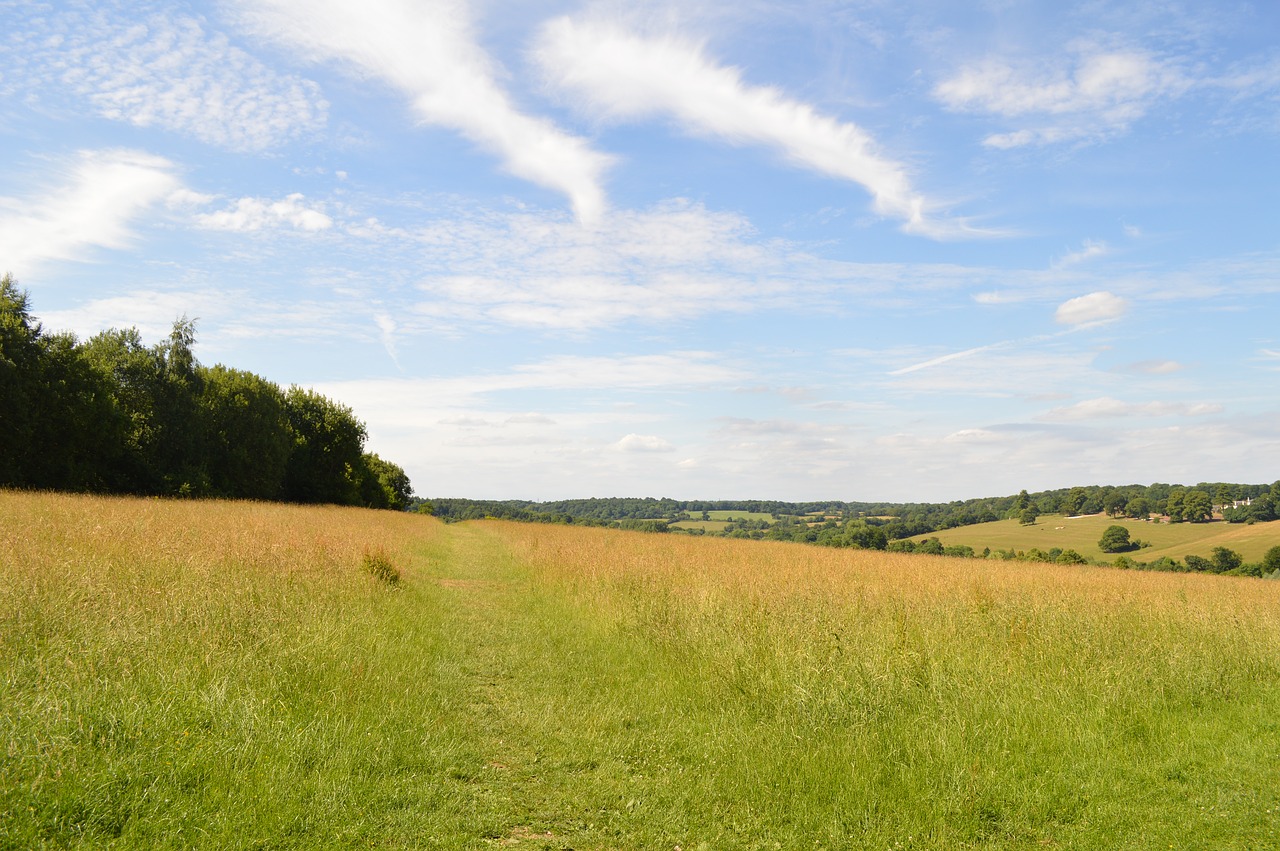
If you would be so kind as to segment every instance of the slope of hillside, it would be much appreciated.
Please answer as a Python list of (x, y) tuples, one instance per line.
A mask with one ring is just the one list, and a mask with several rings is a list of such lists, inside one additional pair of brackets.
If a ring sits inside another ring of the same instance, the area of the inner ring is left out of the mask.
[(1104, 554), (1097, 545), (1104, 530), (1111, 525), (1122, 525), (1129, 529), (1131, 538), (1152, 543), (1151, 547), (1128, 553), (1131, 558), (1149, 562), (1164, 555), (1180, 560), (1188, 554), (1208, 557), (1215, 546), (1225, 546), (1237, 551), (1249, 562), (1260, 561), (1268, 548), (1280, 544), (1280, 521), (1247, 525), (1220, 522), (1172, 524), (1113, 518), (1102, 515), (1067, 517), (1059, 515), (1042, 515), (1034, 525), (1024, 526), (1015, 520), (1004, 520), (968, 526), (917, 536), (912, 541), (936, 537), (946, 545), (969, 545), (979, 552), (988, 547), (993, 550), (1027, 550), (1035, 546), (1046, 551), (1052, 548), (1073, 549), (1086, 556), (1101, 560), (1113, 560), (1116, 554)]
[[(349, 509), (0, 493), (0, 847), (744, 848), (1261, 848), (1280, 841), (1280, 723), (1280, 582), (978, 561), (492, 521), (446, 526), (427, 517)], [(366, 572), (365, 555), (377, 554), (402, 572), (395, 585)]]

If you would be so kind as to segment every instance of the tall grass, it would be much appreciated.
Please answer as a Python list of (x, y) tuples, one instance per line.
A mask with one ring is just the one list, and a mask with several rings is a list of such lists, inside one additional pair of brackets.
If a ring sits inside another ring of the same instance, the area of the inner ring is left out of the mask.
[(816, 550), (796, 545), (640, 537), (570, 529), (505, 526), (499, 532), (546, 582), (564, 587), (582, 606), (662, 658), (663, 677), (646, 694), (662, 696), (645, 711), (662, 718), (675, 681), (683, 684), (674, 704), (700, 734), (698, 799), (722, 809), (721, 825), (742, 825), (750, 836), (773, 835), (792, 848), (814, 839), (829, 846), (1016, 847), (1041, 843), (1086, 847), (1184, 847), (1189, 836), (1207, 847), (1252, 847), (1275, 839), (1280, 825), (1280, 769), (1269, 756), (1280, 744), (1276, 713), (1280, 672), (1280, 594), (1268, 583), (1195, 576), (1131, 575), (1114, 571)]
[[(427, 518), (370, 511), (0, 493), (0, 847), (795, 848), (1266, 848), (1280, 840), (1280, 588), (1260, 581), (960, 560), (492, 522), (445, 527)], [(394, 587), (369, 566), (371, 557), (401, 575)]]

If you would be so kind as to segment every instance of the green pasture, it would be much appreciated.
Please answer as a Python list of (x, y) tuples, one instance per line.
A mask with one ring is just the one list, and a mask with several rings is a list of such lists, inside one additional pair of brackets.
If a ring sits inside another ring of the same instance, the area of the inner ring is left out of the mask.
[(728, 525), (728, 521), (723, 521), (711, 520), (707, 521), (697, 520), (692, 520), (688, 521), (680, 521), (669, 525), (673, 528), (684, 529), (701, 529), (707, 532), (722, 532)]
[(1104, 554), (1097, 545), (1104, 531), (1109, 525), (1122, 525), (1129, 529), (1131, 538), (1152, 543), (1151, 547), (1127, 553), (1130, 558), (1146, 562), (1165, 556), (1180, 560), (1188, 554), (1209, 557), (1214, 547), (1225, 546), (1240, 553), (1246, 562), (1259, 562), (1269, 548), (1280, 544), (1280, 521), (1247, 525), (1222, 522), (1169, 524), (1112, 518), (1101, 515), (1070, 518), (1060, 515), (1042, 515), (1034, 525), (1023, 526), (1016, 520), (1005, 520), (962, 527), (916, 536), (912, 541), (936, 537), (945, 545), (969, 545), (979, 552), (988, 547), (992, 550), (1027, 550), (1033, 547), (1046, 551), (1052, 548), (1073, 549), (1085, 556), (1108, 561), (1115, 559), (1117, 554)]
[[(771, 513), (730, 510), (714, 510), (706, 512), (710, 520), (723, 522), (739, 520), (759, 520), (772, 521), (773, 517)], [(701, 517), (702, 512), (690, 511), (689, 515), (695, 519)]]
[[(515, 849), (1262, 849), (1280, 845), (1280, 582), (1002, 563), (500, 521), (444, 525), (428, 517), (365, 510), (0, 493), (0, 849), (254, 848)], [(400, 572), (370, 571), (371, 558)]]

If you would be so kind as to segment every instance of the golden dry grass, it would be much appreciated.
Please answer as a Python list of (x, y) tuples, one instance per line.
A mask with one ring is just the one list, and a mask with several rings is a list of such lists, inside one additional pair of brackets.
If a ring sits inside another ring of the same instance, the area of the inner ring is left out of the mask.
[[(1280, 582), (942, 558), (491, 521), (447, 527), (425, 517), (347, 509), (0, 493), (0, 847), (339, 847), (750, 848), (1032, 848), (1268, 847), (1280, 833), (1280, 718)], [(395, 588), (367, 575), (365, 553), (382, 551), (404, 577)]]

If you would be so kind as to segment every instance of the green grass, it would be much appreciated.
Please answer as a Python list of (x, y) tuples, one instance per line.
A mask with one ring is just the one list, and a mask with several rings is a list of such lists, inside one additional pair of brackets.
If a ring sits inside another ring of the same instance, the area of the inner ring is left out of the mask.
[(1112, 518), (1100, 515), (1069, 518), (1059, 515), (1042, 515), (1034, 525), (1022, 526), (1017, 520), (1005, 520), (963, 527), (917, 536), (912, 541), (936, 536), (945, 545), (968, 545), (980, 553), (984, 548), (1024, 550), (1036, 547), (1046, 551), (1054, 547), (1075, 550), (1083, 555), (1106, 561), (1114, 560), (1116, 554), (1103, 554), (1097, 544), (1104, 530), (1113, 523), (1129, 528), (1131, 538), (1151, 542), (1153, 546), (1125, 554), (1131, 558), (1148, 562), (1165, 555), (1181, 561), (1187, 554), (1209, 557), (1214, 547), (1224, 546), (1241, 553), (1246, 562), (1259, 562), (1269, 548), (1280, 544), (1280, 521), (1247, 525), (1221, 522), (1169, 524)]
[[(501, 522), (442, 525), (429, 518), (358, 510), (0, 494), (0, 848), (780, 848), (1267, 848), (1280, 841), (1280, 584), (1249, 580), (1021, 565)], [(369, 552), (400, 572), (394, 586), (369, 574)]]
[[(706, 513), (711, 521), (756, 520), (773, 521), (773, 515), (769, 513), (731, 510), (713, 510)], [(701, 516), (701, 512), (691, 511), (689, 516), (697, 518)]]
[(670, 524), (672, 528), (687, 529), (701, 529), (707, 532), (722, 532), (728, 525), (728, 521), (721, 521), (711, 520), (707, 521), (695, 520), (690, 521), (682, 521)]

